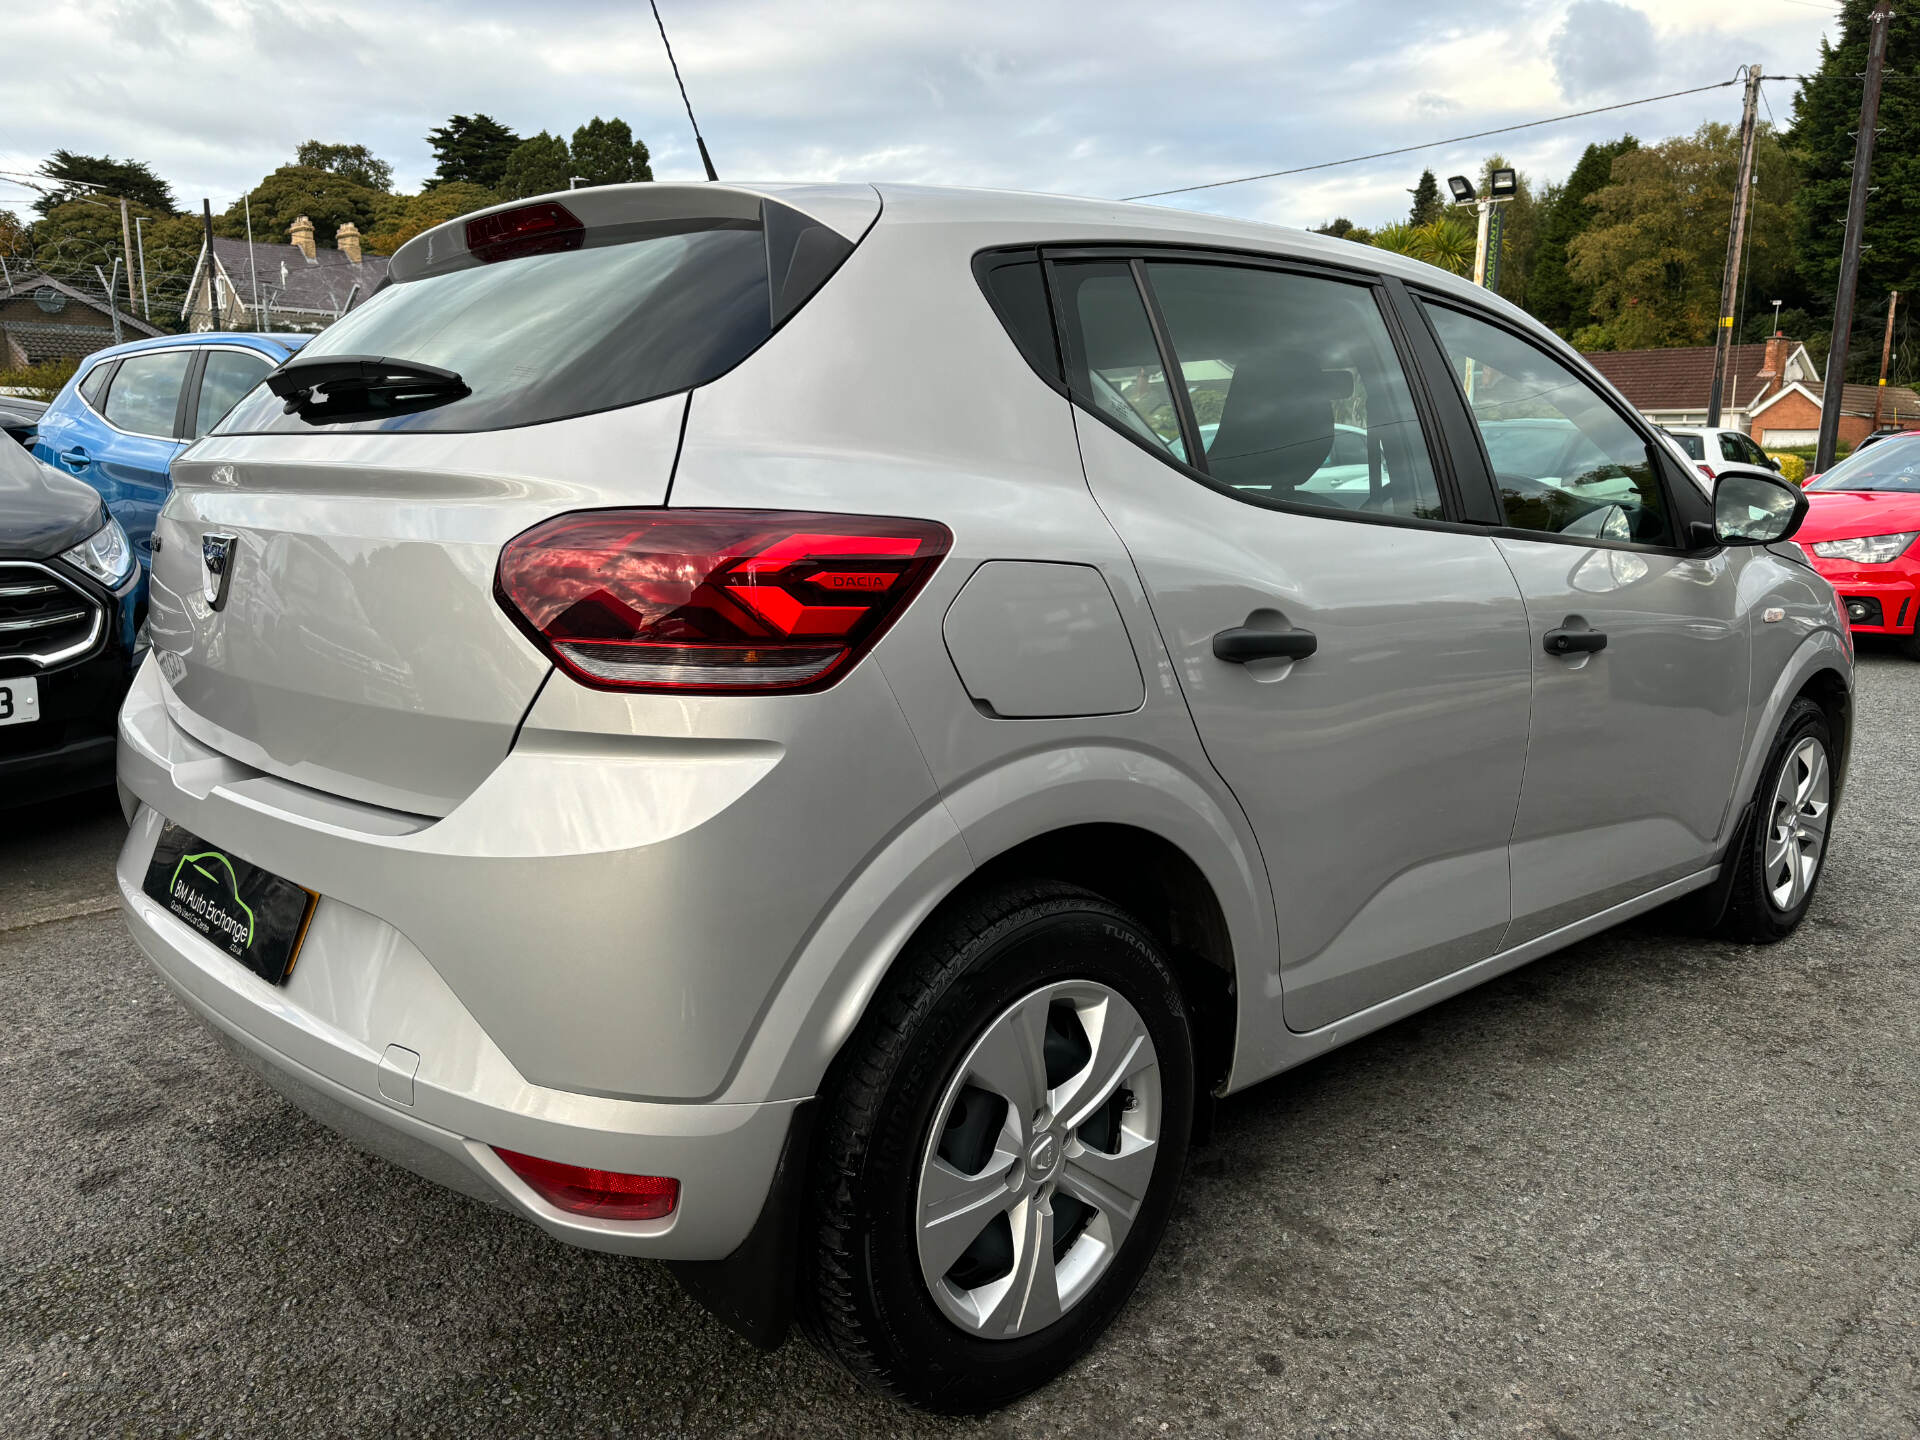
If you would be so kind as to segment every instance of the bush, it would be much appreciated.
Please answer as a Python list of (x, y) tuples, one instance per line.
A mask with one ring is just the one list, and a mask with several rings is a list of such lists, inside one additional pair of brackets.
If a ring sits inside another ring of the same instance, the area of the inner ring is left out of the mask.
[(76, 371), (79, 363), (78, 358), (62, 358), (24, 367), (0, 369), (0, 390), (27, 390), (33, 392), (36, 398), (50, 400)]
[(1769, 452), (1769, 458), (1779, 463), (1781, 477), (1797, 485), (1805, 483), (1809, 470), (1808, 462), (1798, 455), (1787, 452)]

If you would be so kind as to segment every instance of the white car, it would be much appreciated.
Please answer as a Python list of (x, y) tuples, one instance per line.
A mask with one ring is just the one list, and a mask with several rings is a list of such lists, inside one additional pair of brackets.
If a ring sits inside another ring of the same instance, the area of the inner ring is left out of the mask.
[[(176, 994), (289, 1097), (376, 1153), (516, 1213), (565, 1243), (664, 1261), (727, 1324), (769, 1346), (795, 1321), (854, 1377), (940, 1411), (985, 1410), (1035, 1388), (1083, 1355), (1127, 1302), (1173, 1214), (1190, 1139), (1222, 1097), (1636, 914), (1684, 897), (1702, 927), (1743, 943), (1784, 939), (1811, 903), (1848, 757), (1853, 664), (1844, 610), (1791, 538), (1811, 502), (1772, 474), (1727, 472), (1712, 490), (1569, 347), (1496, 295), (1424, 264), (1336, 239), (1152, 207), (928, 188), (637, 183), (518, 200), (437, 226), (396, 250), (387, 285), (278, 368), (178, 458), (155, 532), (147, 661), (121, 710), (117, 771), (130, 828), (117, 879), (131, 933)], [(1130, 1334), (1101, 1363), (1147, 1365)], [(1276, 1287), (1276, 1328), (1304, 1301)]]
[(1777, 471), (1782, 467), (1742, 430), (1720, 427), (1661, 427), (1708, 478), (1715, 478), (1727, 466), (1758, 466)]

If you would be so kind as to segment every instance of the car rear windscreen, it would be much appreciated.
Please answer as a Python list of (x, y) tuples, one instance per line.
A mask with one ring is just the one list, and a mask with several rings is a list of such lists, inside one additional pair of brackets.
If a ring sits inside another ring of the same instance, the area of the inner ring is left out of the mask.
[(767, 200), (758, 218), (673, 219), (589, 229), (576, 248), (463, 266), (388, 285), (302, 348), (301, 359), (330, 355), (377, 356), (455, 370), (470, 393), (431, 408), (342, 423), (313, 423), (262, 386), (241, 402), (216, 429), (217, 434), (390, 431), (449, 432), (491, 430), (540, 423), (639, 403), (711, 381), (740, 362), (832, 274), (853, 247), (843, 236), (788, 207)]

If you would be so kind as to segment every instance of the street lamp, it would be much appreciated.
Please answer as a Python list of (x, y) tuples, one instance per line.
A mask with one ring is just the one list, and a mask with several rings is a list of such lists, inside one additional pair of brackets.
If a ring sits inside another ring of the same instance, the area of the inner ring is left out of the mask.
[(1495, 168), (1488, 173), (1488, 196), (1479, 197), (1475, 186), (1464, 176), (1449, 177), (1448, 184), (1456, 205), (1474, 205), (1478, 216), (1473, 282), (1485, 288), (1490, 285), (1489, 264), (1490, 243), (1494, 208), (1516, 198), (1518, 191), (1518, 173), (1512, 168)]
[(134, 221), (139, 268), (139, 278), (141, 290), (143, 313), (147, 319), (151, 319), (150, 303), (148, 298), (146, 265), (144, 255), (144, 240), (142, 227), (146, 219), (151, 217), (137, 216)]

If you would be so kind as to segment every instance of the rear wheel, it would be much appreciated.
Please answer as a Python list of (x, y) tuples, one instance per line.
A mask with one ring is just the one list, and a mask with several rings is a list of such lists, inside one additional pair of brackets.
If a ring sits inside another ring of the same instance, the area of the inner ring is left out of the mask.
[(1901, 638), (1900, 645), (1903, 652), (1908, 658), (1920, 660), (1920, 603), (1914, 607), (1914, 630)]
[(1729, 938), (1751, 943), (1774, 943), (1792, 933), (1806, 912), (1824, 866), (1834, 791), (1831, 731), (1823, 711), (1812, 700), (1797, 699), (1783, 721), (1762, 776), (1753, 819), (1740, 854), (1728, 858), (1737, 867), (1721, 932)]
[(1177, 984), (1153, 940), (1130, 916), (1089, 893), (1059, 884), (1005, 888), (961, 905), (920, 936), (839, 1061), (825, 1097), (802, 1292), (804, 1320), (815, 1341), (862, 1382), (912, 1403), (956, 1413), (998, 1407), (1058, 1374), (1100, 1336), (1136, 1286), (1163, 1231), (1184, 1163), (1194, 1095), (1190, 1029)]

